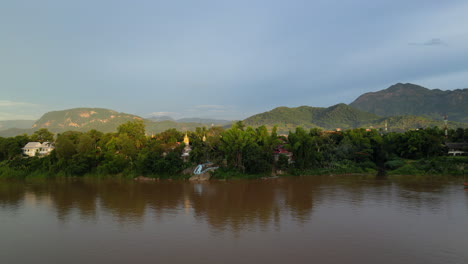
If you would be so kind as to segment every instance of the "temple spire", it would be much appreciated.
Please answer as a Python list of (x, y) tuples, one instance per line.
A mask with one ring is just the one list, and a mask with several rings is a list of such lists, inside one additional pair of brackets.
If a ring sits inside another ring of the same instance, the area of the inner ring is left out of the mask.
[(184, 137), (184, 138), (183, 142), (186, 143), (184, 144), (188, 146), (190, 142), (189, 143), (189, 138), (187, 132), (186, 133)]

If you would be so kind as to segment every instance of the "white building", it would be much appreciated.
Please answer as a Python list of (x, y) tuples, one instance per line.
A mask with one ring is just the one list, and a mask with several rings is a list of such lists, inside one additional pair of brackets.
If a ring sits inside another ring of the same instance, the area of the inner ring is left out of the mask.
[(468, 147), (468, 143), (447, 143), (445, 144), (448, 149), (448, 155), (457, 156), (468, 154)]
[(28, 142), (22, 149), (24, 154), (28, 156), (32, 157), (36, 156), (36, 154), (39, 156), (45, 156), (49, 154), (54, 148), (54, 146), (49, 142), (45, 142), (41, 144), (40, 142)]

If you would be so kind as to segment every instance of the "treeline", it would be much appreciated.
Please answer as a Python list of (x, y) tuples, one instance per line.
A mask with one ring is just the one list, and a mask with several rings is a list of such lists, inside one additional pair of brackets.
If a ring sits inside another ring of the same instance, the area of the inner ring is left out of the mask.
[[(235, 175), (269, 175), (279, 171), (288, 172), (292, 174), (385, 172), (405, 174), (432, 173), (461, 174), (468, 166), (467, 157), (447, 157), (444, 142), (466, 142), (468, 138), (468, 129), (449, 130), (449, 138), (445, 138), (443, 130), (437, 127), (408, 131), (404, 133), (385, 133), (376, 130), (354, 129), (340, 132), (322, 131), (318, 129), (306, 130), (298, 127), (287, 136), (278, 135), (275, 128), (269, 131), (263, 126), (257, 128), (245, 127), (241, 121), (226, 130), (221, 127), (199, 128), (192, 132), (187, 132), (192, 150), (186, 162), (181, 158), (185, 147), (183, 140), (185, 133), (174, 129), (170, 129), (158, 134), (146, 136), (144, 122), (137, 120), (120, 125), (115, 133), (104, 133), (94, 130), (85, 133), (70, 131), (55, 135), (45, 129), (40, 129), (30, 136), (26, 135), (0, 139), (0, 177), (23, 177), (31, 175), (64, 176), (103, 175), (122, 175), (132, 177), (140, 175), (152, 177), (176, 177), (185, 170), (201, 163), (210, 162), (222, 167), (215, 172), (215, 177), (231, 177)], [(34, 157), (28, 158), (22, 154), (22, 148), (30, 141), (55, 141), (55, 150), (45, 157)], [(273, 154), (286, 152), (277, 149), (286, 150), (292, 153), (292, 160), (286, 154)]]

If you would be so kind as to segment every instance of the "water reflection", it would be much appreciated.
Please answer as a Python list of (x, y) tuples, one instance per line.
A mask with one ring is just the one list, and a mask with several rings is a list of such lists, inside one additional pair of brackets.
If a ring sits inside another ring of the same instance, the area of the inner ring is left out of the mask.
[(25, 185), (21, 182), (12, 182), (0, 181), (0, 207), (10, 207), (15, 208), (17, 207), (23, 202), (25, 194)]
[(356, 176), (336, 177), (324, 176), (320, 177), (296, 177), (261, 180), (192, 183), (183, 181), (139, 182), (132, 181), (72, 179), (49, 181), (0, 181), (0, 234), (6, 239), (0, 240), (0, 259), (6, 263), (38, 263), (37, 259), (44, 259), (43, 263), (127, 263), (131, 262), (192, 263), (238, 263), (241, 255), (243, 263), (310, 263), (312, 259), (320, 263), (369, 263), (377, 261), (381, 263), (467, 263), (466, 245), (468, 234), (468, 195), (459, 184), (409, 184)]
[(163, 215), (184, 213), (192, 216), (199, 221), (206, 221), (214, 231), (230, 230), (234, 232), (248, 228), (264, 228), (271, 224), (278, 228), (283, 217), (299, 223), (312, 221), (314, 208), (321, 205), (328, 206), (343, 203), (352, 208), (359, 208), (368, 204), (381, 205), (397, 202), (406, 210), (418, 210), (423, 207), (432, 210), (437, 210), (445, 204), (439, 194), (446, 188), (442, 185), (432, 186), (400, 185), (387, 181), (362, 178), (340, 177), (327, 177), (297, 177), (262, 180), (196, 183), (172, 181), (152, 182), (137, 182), (113, 180), (91, 180), (73, 179), (27, 183), (14, 181), (0, 182), (0, 206), (16, 208), (23, 204), (27, 206), (43, 205), (55, 210), (57, 219), (64, 222), (69, 221), (71, 215), (75, 212), (83, 219), (96, 219), (99, 210), (110, 215), (120, 223), (143, 223), (145, 215), (152, 214), (157, 218)]

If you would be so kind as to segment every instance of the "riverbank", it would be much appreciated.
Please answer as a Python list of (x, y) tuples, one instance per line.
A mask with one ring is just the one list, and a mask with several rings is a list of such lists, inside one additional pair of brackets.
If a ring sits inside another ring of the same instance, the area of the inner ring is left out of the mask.
[[(378, 169), (375, 164), (361, 164), (349, 163), (345, 165), (337, 165), (327, 168), (322, 168), (306, 169), (288, 168), (281, 170), (273, 170), (268, 173), (251, 174), (242, 172), (231, 168), (223, 167), (211, 172), (211, 178), (223, 180), (232, 179), (256, 179), (274, 177), (299, 176), (338, 175), (374, 175), (387, 176), (396, 178), (409, 177), (416, 179), (427, 177), (460, 177), (468, 174), (468, 157), (434, 157), (434, 158), (415, 160), (394, 159), (386, 162), (383, 169)], [(92, 172), (86, 173), (82, 175), (75, 175), (59, 171), (55, 172), (51, 171), (45, 171), (26, 166), (16, 167), (11, 167), (5, 161), (0, 164), (0, 178), (6, 179), (39, 178), (53, 178), (72, 177), (95, 178), (113, 178), (132, 179), (140, 177), (159, 179), (169, 179), (188, 180), (193, 174), (190, 168), (194, 166), (185, 166), (184, 170), (176, 173), (142, 174), (135, 171), (129, 170), (119, 173), (112, 174), (108, 173)]]

